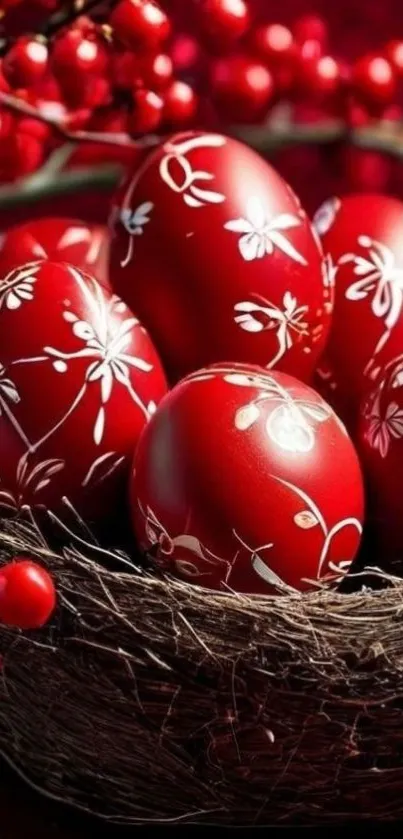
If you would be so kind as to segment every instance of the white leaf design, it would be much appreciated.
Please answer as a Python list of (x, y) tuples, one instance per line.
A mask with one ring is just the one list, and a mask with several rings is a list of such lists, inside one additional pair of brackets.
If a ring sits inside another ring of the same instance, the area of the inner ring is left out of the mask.
[(259, 418), (260, 414), (259, 408), (253, 403), (237, 410), (235, 417), (235, 425), (238, 430), (248, 430), (256, 421)]
[(300, 411), (285, 404), (279, 406), (269, 415), (266, 426), (267, 431), (272, 441), (285, 451), (305, 453), (311, 450), (314, 444), (314, 435), (312, 430), (309, 425), (305, 422)]
[(312, 418), (319, 422), (323, 422), (329, 419), (332, 413), (330, 409), (327, 406), (314, 403), (302, 402), (304, 403), (298, 403), (305, 413), (309, 415)]
[(294, 515), (294, 521), (297, 526), (303, 529), (309, 529), (320, 524), (317, 518), (311, 510), (304, 510)]
[(198, 568), (194, 564), (187, 560), (176, 559), (175, 562), (175, 567), (179, 573), (189, 577), (193, 577), (200, 576), (200, 572)]
[(255, 553), (252, 557), (252, 565), (253, 569), (258, 575), (262, 579), (270, 585), (276, 587), (285, 589), (286, 585), (282, 579)]
[(104, 431), (105, 423), (105, 411), (102, 406), (99, 410), (95, 423), (93, 437), (95, 444), (98, 445), (101, 443)]
[(315, 214), (313, 220), (313, 225), (319, 235), (320, 236), (324, 236), (331, 228), (334, 223), (336, 216), (339, 211), (341, 206), (341, 202), (339, 198), (333, 197), (322, 204)]

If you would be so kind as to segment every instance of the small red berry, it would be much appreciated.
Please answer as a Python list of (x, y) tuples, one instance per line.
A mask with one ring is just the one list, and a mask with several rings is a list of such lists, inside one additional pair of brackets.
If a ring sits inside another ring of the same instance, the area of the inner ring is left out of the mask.
[(381, 107), (391, 103), (395, 97), (396, 91), (396, 76), (393, 68), (390, 62), (382, 55), (365, 55), (357, 61), (353, 69), (352, 84), (356, 93), (368, 106)]
[(296, 76), (296, 85), (300, 93), (308, 96), (313, 99), (322, 101), (333, 97), (339, 92), (341, 84), (341, 71), (338, 63), (332, 56), (320, 56), (322, 57), (301, 61)]
[(246, 122), (258, 120), (264, 116), (274, 92), (274, 84), (272, 75), (266, 66), (243, 57), (235, 56), (229, 58), (221, 59), (215, 62), (212, 69), (212, 92), (218, 108), (228, 117), (239, 122)]
[(393, 40), (388, 43), (385, 50), (385, 54), (398, 76), (403, 76), (403, 40)]
[(173, 81), (169, 87), (164, 93), (164, 121), (171, 126), (179, 126), (186, 125), (191, 122), (197, 112), (198, 99), (194, 90), (189, 84), (181, 81)]
[(163, 112), (164, 102), (155, 92), (142, 89), (135, 91), (133, 96), (134, 110), (129, 120), (129, 129), (131, 134), (145, 134), (155, 132), (161, 124)]
[(201, 32), (208, 40), (219, 46), (227, 45), (235, 42), (244, 35), (248, 28), (250, 21), (248, 7), (244, 0), (201, 0), (198, 10), (198, 22)]
[(296, 54), (296, 45), (292, 33), (287, 27), (280, 24), (269, 24), (259, 26), (253, 31), (250, 44), (253, 55), (271, 68), (282, 67), (294, 62)]
[(76, 85), (80, 85), (88, 79), (88, 73), (100, 75), (106, 71), (108, 64), (108, 54), (104, 43), (96, 39), (84, 37), (80, 29), (72, 28), (60, 35), (54, 42), (51, 58), (51, 64), (53, 72), (63, 88), (74, 76)]
[(17, 40), (9, 50), (3, 61), (3, 71), (7, 80), (12, 87), (31, 87), (39, 82), (46, 73), (48, 62), (48, 50), (46, 44), (30, 35)]
[(56, 593), (52, 578), (44, 568), (30, 560), (18, 557), (0, 569), (0, 621), (4, 624), (26, 630), (39, 628), (45, 625), (54, 611), (56, 603)]
[(138, 58), (132, 51), (124, 49), (116, 51), (112, 54), (111, 59), (110, 76), (114, 87), (120, 90), (131, 90), (142, 85), (142, 77), (140, 71)]
[(167, 38), (170, 33), (170, 23), (166, 14), (154, 0), (120, 0), (110, 14), (110, 25), (116, 37), (122, 44), (130, 49), (147, 52), (158, 48)]
[(313, 41), (321, 45), (322, 50), (326, 50), (328, 39), (328, 28), (326, 22), (320, 16), (308, 14), (301, 17), (297, 20), (293, 28), (295, 40), (301, 45), (308, 41)]
[(10, 135), (14, 125), (14, 119), (10, 111), (0, 107), (0, 141), (2, 141)]
[(172, 60), (169, 55), (162, 53), (158, 53), (145, 58), (141, 63), (140, 70), (145, 86), (150, 89), (156, 91), (164, 90), (168, 86), (172, 79), (173, 73), (173, 67)]
[(177, 73), (185, 73), (193, 70), (199, 64), (201, 56), (201, 50), (198, 42), (195, 37), (187, 33), (181, 33), (175, 36), (170, 47), (170, 53), (173, 63), (174, 68)]
[(0, 92), (7, 93), (9, 93), (10, 89), (10, 87), (4, 75), (3, 61), (1, 59), (0, 62)]

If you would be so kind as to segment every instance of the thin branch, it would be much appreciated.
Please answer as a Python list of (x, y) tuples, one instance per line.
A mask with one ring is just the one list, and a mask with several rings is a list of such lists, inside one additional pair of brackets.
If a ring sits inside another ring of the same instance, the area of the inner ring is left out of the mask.
[(401, 123), (380, 122), (375, 125), (357, 129), (350, 129), (342, 121), (328, 121), (320, 124), (302, 125), (288, 123), (255, 127), (236, 126), (231, 130), (232, 134), (261, 153), (269, 154), (287, 146), (305, 144), (313, 144), (324, 145), (341, 141), (347, 141), (358, 147), (386, 153), (398, 158), (403, 158), (403, 127)]
[[(121, 133), (97, 132), (90, 132), (81, 130), (75, 131), (69, 130), (64, 123), (50, 116), (24, 101), (14, 96), (0, 91), (0, 103), (11, 110), (22, 115), (36, 119), (50, 126), (65, 139), (74, 142), (91, 142), (116, 146), (131, 147), (139, 146), (139, 142), (132, 139), (129, 134)], [(142, 141), (140, 145), (145, 145)]]
[(113, 165), (102, 165), (95, 167), (84, 167), (56, 173), (58, 174), (43, 172), (45, 168), (27, 178), (9, 185), (0, 187), (0, 210), (12, 208), (22, 204), (33, 203), (39, 200), (53, 198), (64, 195), (68, 195), (89, 189), (104, 191), (108, 191), (117, 185), (122, 173), (121, 167)]

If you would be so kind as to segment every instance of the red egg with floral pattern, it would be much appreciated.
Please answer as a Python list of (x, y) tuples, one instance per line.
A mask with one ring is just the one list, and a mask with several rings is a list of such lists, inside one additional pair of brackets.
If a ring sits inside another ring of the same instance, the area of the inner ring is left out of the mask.
[(55, 512), (65, 509), (62, 500), (64, 496), (81, 516), (96, 523), (123, 505), (129, 466), (140, 434), (166, 390), (165, 378), (159, 359), (148, 334), (122, 301), (101, 287), (96, 280), (70, 265), (44, 261), (28, 264), (15, 270), (0, 282), (0, 496), (1, 514), (15, 512), (24, 504), (34, 508), (47, 508)]
[(401, 477), (403, 469), (403, 344), (402, 351), (387, 363), (372, 389), (367, 393), (362, 402), (357, 437), (357, 444), (365, 474), (368, 499), (368, 510), (371, 529), (371, 538), (375, 551), (378, 566), (392, 573), (403, 575), (403, 499), (401, 485)]
[(141, 318), (156, 344), (172, 382), (205, 365), (226, 359), (280, 369), (308, 380), (324, 347), (332, 308), (332, 290), (318, 239), (298, 199), (278, 173), (252, 149), (233, 139), (214, 133), (188, 132), (170, 137), (148, 154), (140, 166), (127, 179), (116, 196), (111, 218), (110, 276), (114, 289)]
[(321, 239), (329, 270), (333, 276), (335, 287), (334, 309), (329, 339), (324, 356), (320, 362), (316, 380), (318, 388), (339, 413), (352, 431), (355, 427), (361, 400), (371, 383), (372, 371), (378, 366), (379, 354), (385, 351), (397, 325), (402, 321), (403, 287), (403, 203), (392, 197), (360, 194), (348, 196), (342, 199), (334, 198), (326, 202), (319, 210), (314, 219), (314, 225)]
[(108, 258), (109, 236), (107, 227), (69, 218), (46, 218), (32, 220), (10, 228), (0, 236), (0, 278), (4, 278), (11, 270), (30, 262), (45, 259), (69, 263), (86, 272), (90, 273), (103, 285), (108, 286)]
[(337, 585), (348, 571), (359, 547), (363, 516), (363, 487), (358, 457), (343, 425), (328, 404), (309, 386), (286, 374), (250, 365), (224, 363), (213, 365), (187, 376), (165, 397), (140, 438), (130, 484), (132, 519), (138, 543), (163, 569), (183, 579), (211, 589), (231, 589), (246, 593), (271, 593), (275, 591), (308, 590), (319, 585)]

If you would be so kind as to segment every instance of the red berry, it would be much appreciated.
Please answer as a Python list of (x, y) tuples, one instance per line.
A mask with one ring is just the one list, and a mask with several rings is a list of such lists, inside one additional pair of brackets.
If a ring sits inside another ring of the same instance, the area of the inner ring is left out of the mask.
[(393, 40), (386, 45), (385, 54), (398, 76), (403, 76), (403, 40)]
[(301, 17), (295, 22), (294, 31), (295, 40), (301, 45), (308, 41), (318, 42), (323, 50), (326, 49), (328, 40), (328, 28), (326, 23), (320, 16), (308, 14)]
[(0, 92), (8, 93), (10, 91), (10, 87), (4, 75), (4, 70), (3, 61), (0, 60)]
[(170, 32), (170, 25), (168, 17), (158, 4), (152, 0), (120, 0), (110, 14), (110, 24), (118, 40), (124, 45), (130, 49), (148, 52), (159, 47), (168, 36)]
[(4, 624), (26, 630), (39, 628), (45, 625), (54, 611), (56, 604), (56, 593), (52, 578), (45, 569), (32, 561), (18, 557), (0, 569), (0, 621)]
[(254, 31), (251, 38), (251, 48), (254, 55), (260, 60), (271, 68), (275, 68), (293, 63), (296, 55), (296, 47), (292, 33), (288, 28), (280, 24), (270, 24), (257, 27)]
[(138, 59), (131, 50), (120, 50), (113, 53), (111, 60), (110, 74), (113, 86), (121, 90), (131, 90), (135, 87), (141, 86), (142, 80), (140, 72)]
[(269, 70), (263, 65), (243, 57), (235, 56), (218, 60), (212, 68), (212, 85), (213, 95), (218, 107), (230, 118), (240, 122), (245, 122), (263, 117), (266, 111), (274, 92), (274, 85), (273, 78)]
[(152, 90), (158, 91), (163, 90), (168, 86), (172, 79), (173, 71), (173, 66), (172, 61), (169, 55), (163, 53), (159, 53), (146, 58), (141, 63), (140, 70), (145, 86)]
[(4, 59), (3, 64), (3, 71), (6, 78), (12, 87), (30, 87), (38, 83), (42, 78), (47, 70), (48, 60), (48, 50), (46, 44), (30, 36), (19, 38), (9, 50)]
[(170, 53), (176, 73), (183, 73), (192, 70), (199, 64), (201, 53), (200, 47), (196, 38), (189, 34), (185, 33), (179, 33), (174, 39), (170, 48)]
[(202, 34), (206, 36), (207, 40), (212, 42), (220, 46), (235, 42), (244, 35), (248, 28), (249, 24), (249, 15), (248, 8), (244, 0), (201, 0), (199, 8), (198, 21)]
[(163, 112), (164, 102), (155, 92), (143, 89), (135, 91), (134, 96), (133, 95), (134, 109), (129, 121), (129, 129), (132, 134), (145, 134), (155, 132), (161, 124)]
[(396, 91), (396, 77), (391, 63), (382, 55), (365, 55), (357, 61), (353, 69), (353, 73), (352, 82), (356, 93), (368, 106), (381, 107), (391, 103), (395, 97)]
[(60, 35), (54, 42), (51, 60), (52, 70), (63, 88), (71, 81), (75, 81), (76, 85), (82, 85), (88, 78), (88, 73), (100, 75), (106, 71), (108, 64), (108, 54), (104, 43), (96, 39), (84, 37), (80, 29), (72, 28)]
[(339, 66), (335, 59), (330, 56), (320, 56), (322, 57), (301, 61), (296, 75), (297, 83), (297, 87), (300, 92), (316, 100), (322, 101), (333, 97), (338, 93), (341, 83), (341, 71)]
[(0, 142), (7, 138), (10, 134), (13, 128), (14, 123), (14, 119), (10, 112), (4, 108), (0, 108)]
[(164, 93), (164, 120), (171, 126), (179, 126), (188, 124), (192, 120), (196, 113), (198, 101), (197, 97), (192, 87), (186, 83), (181, 81), (173, 81), (169, 87)]

